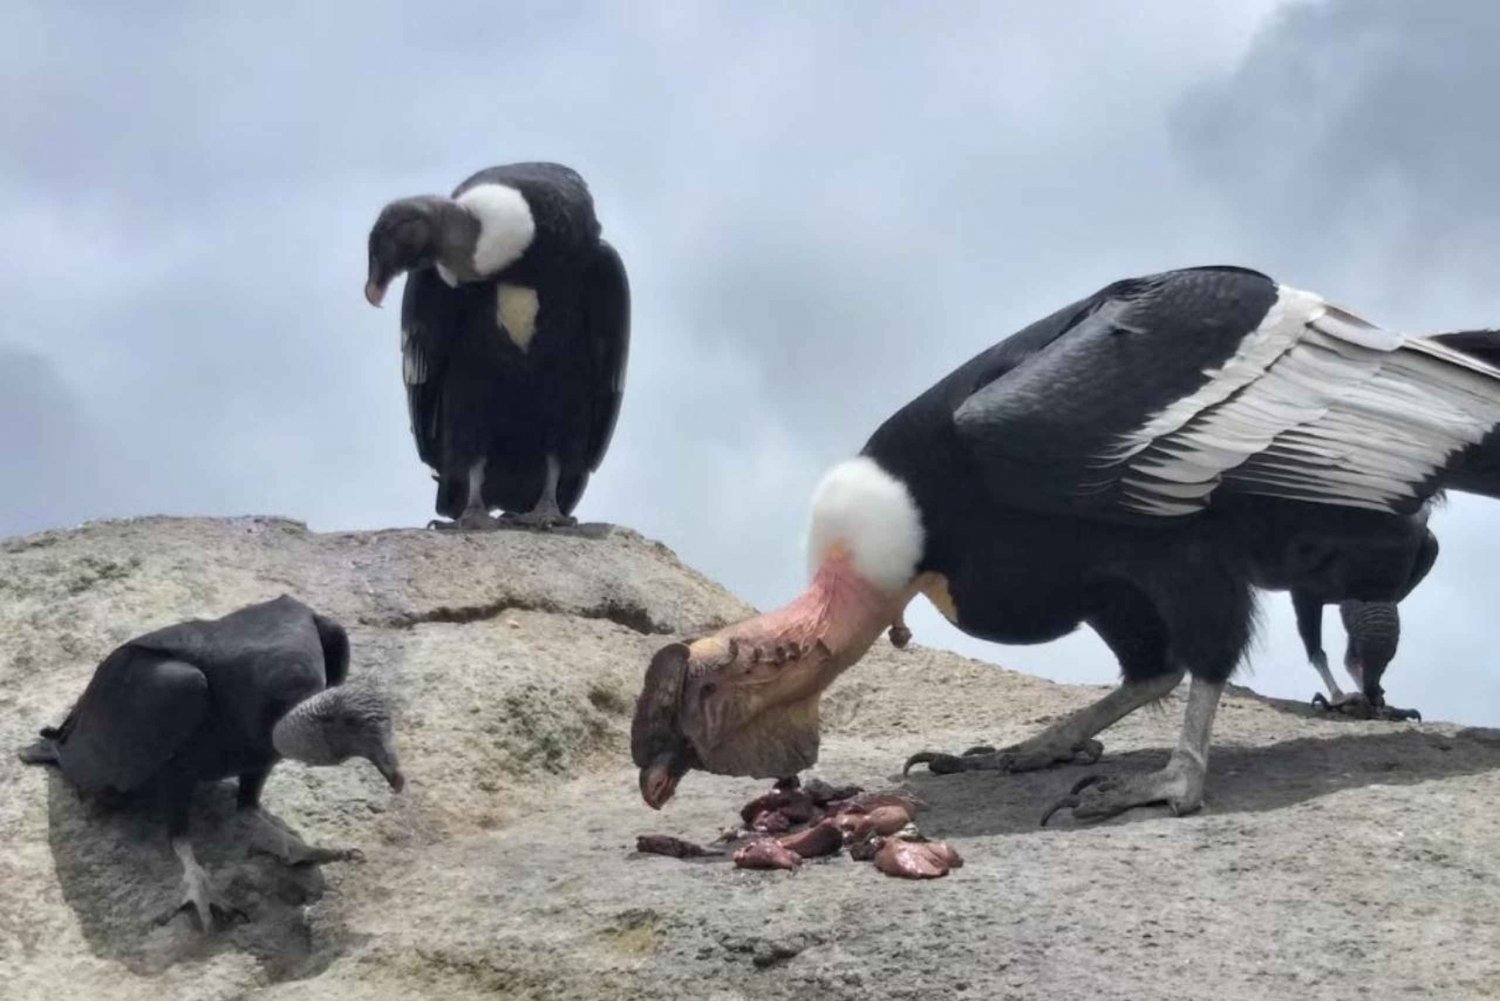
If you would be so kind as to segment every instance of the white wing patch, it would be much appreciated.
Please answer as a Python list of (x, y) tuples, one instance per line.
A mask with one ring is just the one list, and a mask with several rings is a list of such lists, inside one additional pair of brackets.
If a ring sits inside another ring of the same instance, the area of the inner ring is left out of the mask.
[(1221, 369), (1205, 371), (1210, 380), (1196, 392), (1161, 409), (1102, 458), (1109, 465), (1124, 464), (1125, 504), (1138, 512), (1163, 516), (1187, 515), (1205, 509), (1214, 490), (1226, 480), (1248, 493), (1388, 511), (1409, 506), (1422, 483), (1455, 453), (1480, 441), (1500, 423), (1500, 371), (1436, 342), (1383, 330), (1309, 293), (1279, 285), (1277, 302)]
[(403, 326), (402, 332), (403, 376), (406, 385), (420, 385), (428, 379), (428, 369), (426, 355), (414, 341), (413, 332)]
[(517, 285), (502, 283), (497, 287), (497, 321), (511, 341), (524, 353), (528, 350), (530, 343), (536, 332), (536, 319), (539, 309), (538, 293), (533, 288)]
[(477, 185), (458, 195), (455, 201), (471, 213), (480, 224), (473, 260), (474, 271), (482, 278), (494, 275), (519, 259), (530, 245), (535, 235), (535, 222), (528, 204), (519, 190), (505, 185), (491, 183)]

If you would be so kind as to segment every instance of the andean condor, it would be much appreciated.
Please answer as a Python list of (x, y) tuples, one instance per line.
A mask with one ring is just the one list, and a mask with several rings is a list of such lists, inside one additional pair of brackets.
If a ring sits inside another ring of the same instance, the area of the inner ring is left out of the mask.
[[(808, 541), (812, 584), (791, 605), (656, 653), (637, 703), (631, 745), (646, 803), (660, 808), (690, 767), (725, 774), (786, 777), (817, 760), (819, 694), (887, 629), (903, 639), (902, 608), (920, 593), (967, 634), (1008, 643), (1042, 643), (1089, 624), (1118, 656), (1124, 682), (1108, 695), (1014, 747), (967, 755), (915, 754), (936, 771), (1032, 769), (1101, 753), (1095, 735), (1133, 710), (1172, 691), (1186, 672), (1192, 679), (1180, 741), (1163, 769), (1150, 774), (1081, 782), (1058, 803), (1083, 819), (1108, 817), (1139, 805), (1164, 802), (1179, 814), (1201, 806), (1212, 722), (1224, 684), (1244, 656), (1251, 630), (1254, 585), (1297, 586), (1301, 553), (1355, 559), (1372, 544), (1415, 546), (1426, 529), (1414, 515), (1443, 487), (1500, 496), (1500, 335), (1489, 331), (1413, 338), (1381, 329), (1320, 298), (1239, 267), (1204, 267), (1119, 281), (1044, 318), (971, 359), (890, 417), (855, 458), (832, 467), (814, 492)], [(1390, 602), (1410, 588), (1411, 567), (1377, 560), (1368, 574), (1350, 574), (1348, 599)]]
[(19, 753), (27, 764), (55, 764), (79, 793), (113, 807), (136, 804), (162, 812), (184, 876), (181, 908), (193, 907), (205, 931), (222, 907), (194, 854), (188, 834), (191, 799), (196, 785), (229, 777), (238, 778), (238, 806), (256, 846), (292, 865), (349, 858), (353, 851), (309, 847), (260, 811), (260, 794), (273, 767), (283, 756), (312, 765), (334, 765), (356, 755), (370, 760), (396, 791), (405, 783), (391, 739), (390, 714), (383, 698), (370, 689), (344, 687), (350, 648), (345, 629), (287, 595), (211, 620), (191, 620), (143, 635), (117, 648), (100, 663), (85, 690), (59, 727), (43, 729), (41, 739)]
[(629, 342), (629, 293), (625, 269), (615, 249), (602, 239), (590, 192), (578, 172), (554, 163), (521, 163), (481, 170), (458, 186), (451, 197), (419, 196), (397, 200), (384, 207), (370, 233), (366, 298), (378, 307), (395, 275), (408, 272), (402, 307), (403, 370), (412, 428), (421, 460), (434, 470), (438, 481), (436, 510), (467, 530), (497, 526), (489, 511), (501, 508), (507, 521), (541, 527), (572, 523), (571, 514), (607, 450), (621, 404)]
[[(1361, 718), (1394, 720), (1421, 719), (1419, 710), (1397, 708), (1386, 704), (1382, 682), (1387, 668), (1396, 653), (1400, 637), (1399, 601), (1424, 579), (1438, 556), (1439, 544), (1429, 529), (1416, 536), (1410, 536), (1394, 545), (1378, 544), (1346, 551), (1339, 558), (1321, 561), (1317, 567), (1307, 566), (1290, 590), (1298, 629), (1309, 660), (1328, 690), (1314, 694), (1313, 706)], [(1344, 692), (1335, 681), (1322, 646), (1322, 624), (1324, 604), (1337, 603), (1346, 634), (1345, 669), (1356, 686), (1353, 692)], [(1349, 578), (1386, 573), (1406, 576), (1408, 586), (1389, 601), (1363, 601), (1341, 597), (1357, 589)], [(1429, 511), (1425, 508), (1412, 517), (1425, 524)]]

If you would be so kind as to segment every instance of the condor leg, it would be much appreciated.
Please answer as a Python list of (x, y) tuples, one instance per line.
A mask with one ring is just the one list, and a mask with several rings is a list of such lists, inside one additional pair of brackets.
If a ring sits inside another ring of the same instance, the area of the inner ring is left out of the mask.
[(912, 756), (906, 763), (907, 772), (915, 764), (926, 763), (931, 771), (941, 774), (973, 770), (1028, 771), (1079, 761), (1088, 765), (1098, 760), (1104, 747), (1094, 736), (1138, 708), (1167, 696), (1179, 683), (1184, 671), (1168, 666), (1165, 625), (1144, 593), (1125, 582), (1109, 582), (1096, 585), (1086, 600), (1086, 622), (1105, 642), (1118, 659), (1125, 682), (1095, 703), (1073, 713), (1026, 741), (998, 750), (983, 745), (958, 755), (923, 752)]
[(270, 767), (245, 773), (240, 776), (238, 803), (238, 820), (245, 830), (251, 850), (272, 856), (291, 866), (341, 861), (361, 860), (364, 855), (357, 849), (326, 848), (307, 844), (300, 837), (265, 813), (259, 804), (260, 792), (270, 771)]
[(1191, 683), (1183, 729), (1177, 746), (1163, 769), (1143, 775), (1108, 776), (1090, 775), (1076, 783), (1069, 793), (1048, 809), (1040, 821), (1043, 827), (1058, 810), (1070, 809), (1077, 820), (1103, 820), (1135, 807), (1164, 803), (1177, 815), (1192, 813), (1201, 808), (1213, 721), (1225, 683), (1194, 678)]
[(543, 492), (530, 512), (518, 513), (506, 513), (502, 519), (505, 523), (537, 528), (566, 527), (577, 524), (576, 519), (561, 512), (557, 496), (561, 465), (555, 455), (549, 454), (546, 459), (547, 466)]
[(1094, 736), (1138, 708), (1169, 695), (1182, 678), (1182, 671), (1174, 671), (1140, 681), (1127, 681), (1096, 702), (1051, 725), (1032, 738), (1002, 749), (983, 746), (972, 748), (958, 755), (927, 751), (912, 755), (905, 764), (904, 773), (915, 765), (925, 763), (932, 772), (940, 774), (984, 770), (1011, 772), (1031, 771), (1076, 761), (1092, 765), (1102, 754), (1103, 746)]

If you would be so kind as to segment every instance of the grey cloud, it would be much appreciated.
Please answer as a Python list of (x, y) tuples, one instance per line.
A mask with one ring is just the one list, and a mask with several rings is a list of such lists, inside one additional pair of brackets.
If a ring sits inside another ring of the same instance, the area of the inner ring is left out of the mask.
[(1202, 178), (1219, 191), (1240, 225), (1250, 229), (1261, 252), (1287, 270), (1350, 285), (1381, 279), (1387, 287), (1373, 290), (1373, 306), (1406, 316), (1413, 291), (1424, 291), (1437, 308), (1414, 322), (1463, 323), (1459, 310), (1442, 302), (1458, 294), (1462, 305), (1488, 304), (1495, 282), (1491, 250), (1500, 220), (1500, 130), (1495, 129), (1492, 96), (1500, 87), (1500, 66), (1491, 43), (1500, 31), (1500, 7), (1480, 0), (1419, 4), (1390, 0), (1335, 0), (1291, 7), (1263, 31), (1236, 71), (1185, 101), (1180, 118), (1181, 145)]
[(109, 462), (79, 400), (47, 360), (27, 351), (0, 344), (0, 439), (0, 535), (20, 534), (41, 528), (75, 523), (99, 511), (101, 498), (118, 489), (118, 469)]

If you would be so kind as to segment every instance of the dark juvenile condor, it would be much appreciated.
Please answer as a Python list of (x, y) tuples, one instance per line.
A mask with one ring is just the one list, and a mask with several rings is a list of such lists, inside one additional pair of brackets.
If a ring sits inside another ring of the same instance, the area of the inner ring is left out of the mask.
[[(1309, 659), (1328, 691), (1314, 695), (1312, 705), (1362, 718), (1378, 718), (1390, 720), (1422, 719), (1418, 710), (1396, 708), (1386, 704), (1382, 680), (1400, 641), (1400, 616), (1398, 602), (1426, 577), (1439, 553), (1438, 541), (1429, 529), (1419, 535), (1405, 537), (1396, 545), (1378, 545), (1342, 554), (1343, 559), (1331, 559), (1317, 569), (1309, 568), (1290, 589), (1299, 632)], [(1323, 605), (1337, 603), (1347, 638), (1344, 666), (1356, 689), (1345, 693), (1335, 681), (1322, 646)], [(1348, 578), (1386, 573), (1407, 577), (1408, 585), (1390, 601), (1364, 601), (1340, 598), (1359, 589)], [(1428, 512), (1425, 508), (1413, 518), (1425, 525)]]
[[(903, 641), (902, 608), (920, 593), (967, 634), (1008, 643), (1045, 643), (1088, 623), (1118, 656), (1124, 682), (1108, 695), (1014, 747), (960, 756), (925, 752), (911, 758), (940, 772), (1036, 768), (1100, 755), (1096, 733), (1192, 676), (1181, 738), (1165, 767), (1151, 774), (1081, 781), (1057, 805), (1086, 820), (1157, 802), (1184, 814), (1201, 806), (1212, 725), (1224, 684), (1243, 657), (1250, 637), (1254, 586), (1295, 587), (1379, 546), (1417, 550), (1426, 528), (1415, 515), (1443, 487), (1500, 496), (1500, 335), (1488, 331), (1414, 338), (1383, 330), (1332, 304), (1242, 268), (1209, 266), (1120, 281), (1033, 324), (970, 360), (887, 419), (858, 456), (831, 468), (814, 493), (808, 542), (812, 582), (790, 605), (655, 654), (638, 703), (631, 742), (647, 804), (660, 808), (690, 767), (726, 774), (783, 777), (817, 759), (819, 694), (887, 629)], [(1344, 575), (1349, 588), (1338, 600), (1395, 601), (1412, 586), (1412, 567), (1397, 559)]]
[(187, 621), (131, 640), (107, 656), (60, 727), (42, 730), (42, 739), (19, 752), (27, 764), (56, 764), (80, 794), (113, 806), (137, 804), (163, 812), (183, 873), (183, 907), (193, 907), (206, 931), (220, 905), (187, 837), (191, 798), (197, 784), (237, 776), (240, 814), (255, 845), (291, 864), (344, 859), (353, 852), (309, 847), (259, 810), (260, 793), (274, 765), (283, 757), (314, 765), (334, 765), (356, 755), (370, 760), (396, 791), (405, 784), (391, 740), (389, 713), (382, 699), (370, 691), (343, 687), (350, 655), (345, 629), (287, 595), (245, 608), (219, 619)]
[(501, 508), (508, 522), (541, 527), (572, 523), (571, 514), (609, 446), (622, 398), (629, 342), (629, 290), (624, 266), (614, 248), (602, 239), (589, 189), (575, 170), (553, 163), (521, 163), (482, 170), (459, 185), (450, 198), (432, 195), (399, 199), (383, 208), (369, 236), (368, 302), (380, 306), (392, 279), (408, 271), (402, 306), (403, 372), (419, 458), (436, 472), (438, 513), (455, 520), (450, 527), (473, 529), (497, 527), (489, 511)]

